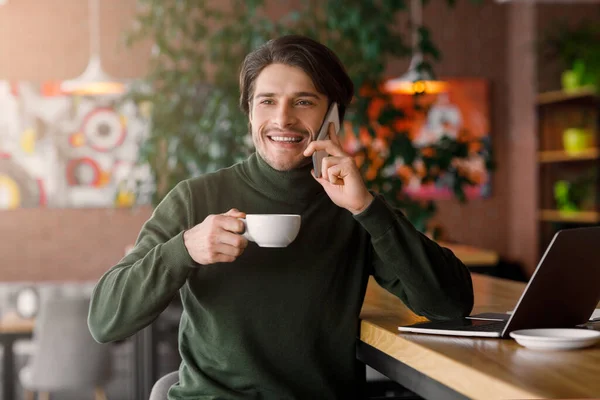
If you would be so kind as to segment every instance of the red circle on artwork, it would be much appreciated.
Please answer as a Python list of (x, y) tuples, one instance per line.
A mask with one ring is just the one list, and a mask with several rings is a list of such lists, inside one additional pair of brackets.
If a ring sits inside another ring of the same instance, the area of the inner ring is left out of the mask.
[[(83, 158), (75, 159), (70, 160), (67, 166), (67, 180), (70, 186), (79, 186), (83, 185), (88, 186), (95, 186), (99, 183), (101, 171), (97, 163), (92, 159), (88, 157)], [(82, 165), (91, 167), (91, 168), (94, 173), (94, 177), (90, 183), (83, 184), (78, 181), (77, 173), (77, 169), (82, 167)]]
[[(82, 131), (86, 137), (86, 143), (93, 149), (99, 152), (107, 152), (115, 148), (120, 146), (124, 141), (126, 136), (126, 127), (121, 123), (120, 119), (114, 109), (107, 107), (103, 107), (101, 108), (97, 108), (87, 114), (84, 119), (82, 125)], [(114, 117), (119, 120), (120, 132), (119, 130), (118, 136), (114, 142), (107, 145), (101, 145), (95, 144), (93, 138), (89, 138), (90, 132), (89, 134), (86, 128), (91, 122), (89, 121), (99, 116), (97, 115), (108, 114), (112, 117)]]

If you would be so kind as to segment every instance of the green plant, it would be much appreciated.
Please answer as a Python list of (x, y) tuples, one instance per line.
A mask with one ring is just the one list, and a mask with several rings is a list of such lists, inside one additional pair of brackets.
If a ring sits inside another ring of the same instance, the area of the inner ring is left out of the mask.
[(596, 20), (592, 21), (584, 21), (575, 26), (570, 26), (564, 22), (556, 24), (554, 28), (547, 32), (542, 44), (542, 48), (547, 59), (559, 59), (567, 70), (563, 79), (567, 78), (571, 82), (570, 86), (593, 86), (597, 89), (600, 85), (600, 26)]
[(561, 211), (567, 212), (594, 209), (594, 188), (597, 181), (597, 174), (595, 169), (591, 169), (569, 179), (559, 180), (554, 183), (553, 191), (557, 209)]
[[(384, 174), (400, 157), (410, 169), (415, 161), (424, 160), (425, 173), (421, 174), (424, 181), (435, 179), (442, 171), (454, 175), (454, 190), (459, 199), (464, 200), (463, 186), (473, 182), (452, 163), (455, 158), (466, 158), (471, 141), (443, 140), (425, 155), (413, 145), (401, 123), (407, 119), (402, 111), (394, 107), (388, 94), (381, 90), (387, 63), (391, 58), (404, 57), (411, 55), (410, 41), (398, 32), (397, 25), (401, 13), (408, 13), (409, 2), (401, 0), (353, 0), (306, 1), (277, 20), (268, 16), (265, 2), (261, 0), (232, 0), (225, 6), (222, 2), (170, 0), (139, 0), (140, 9), (135, 29), (129, 34), (129, 43), (149, 39), (155, 43), (150, 72), (143, 83), (144, 90), (133, 93), (140, 100), (150, 100), (153, 104), (153, 128), (149, 139), (142, 147), (142, 162), (149, 162), (157, 183), (153, 201), (155, 205), (178, 181), (237, 162), (249, 153), (251, 142), (248, 134), (247, 119), (238, 108), (238, 67), (247, 53), (269, 39), (285, 33), (303, 34), (319, 40), (333, 49), (345, 64), (356, 88), (355, 98), (347, 114), (348, 125), (355, 134), (364, 131), (381, 145), (377, 149), (368, 143), (356, 153), (374, 157), (364, 157), (361, 165), (368, 186), (378, 190), (394, 203), (404, 208), (411, 220), (422, 230), (435, 210), (434, 202), (415, 202), (402, 193), (403, 180), (396, 174)], [(420, 49), (425, 57), (419, 68), (433, 70), (428, 58), (439, 59), (440, 55), (425, 27), (418, 27)], [(423, 110), (417, 95), (414, 110)], [(373, 104), (378, 104), (376, 113), (372, 112)], [(447, 0), (450, 6), (456, 1)]]

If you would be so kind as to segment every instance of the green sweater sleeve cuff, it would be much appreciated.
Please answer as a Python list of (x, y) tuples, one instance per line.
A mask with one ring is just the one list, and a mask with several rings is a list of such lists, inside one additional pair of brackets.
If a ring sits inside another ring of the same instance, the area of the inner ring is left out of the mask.
[(371, 237), (375, 239), (385, 234), (392, 226), (395, 219), (395, 215), (394, 212), (381, 197), (380, 195), (375, 195), (371, 204), (361, 213), (354, 216), (357, 221), (367, 230)]
[(195, 267), (198, 265), (189, 254), (185, 246), (183, 236), (184, 230), (163, 244), (161, 251), (161, 255), (163, 260), (167, 266), (169, 271), (176, 271), (189, 272), (189, 268)]

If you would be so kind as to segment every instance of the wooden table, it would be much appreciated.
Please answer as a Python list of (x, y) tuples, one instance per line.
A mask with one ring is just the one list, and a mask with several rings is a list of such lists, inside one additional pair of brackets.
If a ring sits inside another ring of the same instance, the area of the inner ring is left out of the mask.
[(494, 251), (461, 244), (444, 242), (441, 241), (437, 243), (451, 250), (455, 255), (458, 258), (467, 266), (495, 266), (498, 262), (499, 258), (498, 254)]
[[(380, 287), (371, 278), (362, 310), (360, 340), (357, 345), (357, 356), (361, 361), (400, 383), (409, 389), (426, 398), (486, 399), (581, 398), (600, 398), (600, 345), (585, 349), (561, 352), (544, 352), (527, 349), (508, 339), (472, 338), (405, 333), (399, 334), (396, 327), (425, 319), (410, 312), (401, 301)], [(475, 301), (474, 313), (485, 312), (503, 312), (513, 309), (526, 285), (520, 283), (472, 273), (474, 283)]]
[(6, 313), (0, 320), (0, 344), (4, 348), (3, 361), (3, 386), (2, 391), (3, 395), (2, 399), (13, 399), (17, 398), (14, 387), (15, 377), (14, 355), (13, 348), (14, 341), (31, 338), (34, 327), (34, 320), (24, 319), (19, 317), (14, 313)]

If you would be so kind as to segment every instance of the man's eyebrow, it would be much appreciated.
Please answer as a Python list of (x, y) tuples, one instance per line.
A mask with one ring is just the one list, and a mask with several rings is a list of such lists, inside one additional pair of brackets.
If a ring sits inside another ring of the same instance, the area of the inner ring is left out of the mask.
[[(322, 97), (317, 94), (318, 93), (312, 92), (300, 91), (302, 92), (297, 92), (293, 93), (294, 98), (295, 97), (311, 97), (316, 99), (320, 99)], [(262, 93), (259, 93), (254, 96), (254, 98), (266, 98), (277, 97), (277, 94), (272, 92), (266, 92)]]

